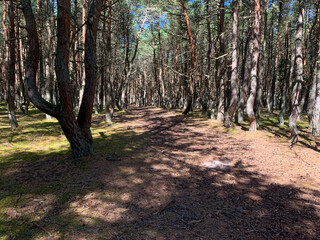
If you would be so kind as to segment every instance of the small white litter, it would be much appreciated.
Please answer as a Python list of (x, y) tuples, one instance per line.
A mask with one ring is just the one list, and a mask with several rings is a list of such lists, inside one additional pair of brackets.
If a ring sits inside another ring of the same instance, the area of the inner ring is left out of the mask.
[(202, 166), (206, 168), (213, 169), (223, 169), (227, 168), (231, 166), (231, 163), (229, 162), (227, 162), (216, 160), (212, 161), (211, 161), (203, 163)]

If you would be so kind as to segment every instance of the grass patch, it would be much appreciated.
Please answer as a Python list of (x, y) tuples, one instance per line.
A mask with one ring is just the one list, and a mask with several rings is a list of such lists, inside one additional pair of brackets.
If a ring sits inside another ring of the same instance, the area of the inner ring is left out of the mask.
[[(106, 173), (111, 170), (106, 167), (114, 163), (107, 161), (106, 156), (113, 154), (122, 157), (129, 155), (143, 144), (143, 133), (121, 127), (116, 123), (108, 123), (104, 121), (104, 113), (100, 113), (93, 116), (92, 131), (96, 156), (74, 160), (70, 160), (71, 153), (69, 144), (56, 119), (46, 120), (45, 115), (31, 106), (28, 117), (17, 110), (17, 115), (19, 126), (16, 130), (11, 130), (7, 114), (6, 106), (3, 101), (0, 105), (0, 204), (0, 239), (37, 239), (48, 234), (36, 225), (42, 226), (47, 220), (49, 224), (46, 229), (53, 232), (59, 232), (61, 238), (69, 232), (84, 230), (83, 223), (75, 216), (64, 216), (64, 212), (68, 211), (70, 202), (102, 187), (102, 179), (98, 179), (93, 175), (94, 161), (99, 158), (105, 161)], [(130, 112), (124, 111), (117, 111), (114, 117), (122, 123)], [(113, 199), (105, 199), (105, 201), (113, 201)], [(55, 230), (57, 223), (59, 229)]]

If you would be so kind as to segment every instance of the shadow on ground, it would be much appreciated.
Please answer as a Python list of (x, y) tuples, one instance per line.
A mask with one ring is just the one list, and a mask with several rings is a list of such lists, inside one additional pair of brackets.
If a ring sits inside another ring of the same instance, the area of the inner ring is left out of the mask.
[[(10, 167), (1, 178), (1, 197), (0, 236), (9, 239), (36, 239), (41, 237), (45, 239), (157, 239), (320, 239), (320, 219), (316, 208), (320, 195), (318, 191), (306, 192), (291, 185), (281, 185), (269, 183), (268, 177), (252, 170), (253, 166), (243, 164), (244, 158), (250, 158), (249, 150), (245, 142), (241, 143), (222, 132), (210, 132), (200, 131), (190, 123), (186, 123), (183, 116), (167, 116), (166, 110), (142, 109), (136, 108), (132, 110), (132, 119), (142, 119), (141, 125), (135, 125), (128, 116), (126, 120), (133, 129), (108, 136), (102, 134), (95, 140), (98, 151), (95, 157), (72, 161), (63, 156), (58, 155), (43, 157), (33, 162), (19, 162)], [(231, 163), (229, 168), (207, 169), (201, 166), (200, 162), (214, 159)]]

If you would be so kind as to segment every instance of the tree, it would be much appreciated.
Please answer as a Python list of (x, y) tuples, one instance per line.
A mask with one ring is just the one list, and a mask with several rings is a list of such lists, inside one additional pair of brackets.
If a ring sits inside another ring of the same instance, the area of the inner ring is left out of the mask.
[(298, 132), (296, 124), (299, 114), (299, 98), (302, 87), (303, 79), (303, 67), (302, 44), (303, 29), (304, 9), (304, 5), (303, 0), (299, 0), (299, 11), (298, 15), (297, 28), (295, 40), (295, 62), (296, 66), (295, 70), (296, 74), (294, 79), (293, 86), (291, 102), (292, 111), (289, 120), (289, 125), (291, 133), (291, 144), (294, 144), (298, 142)]
[(16, 61), (15, 32), (15, 22), (14, 5), (12, 1), (8, 1), (8, 5), (9, 27), (9, 32), (6, 26), (7, 12), (7, 4), (6, 0), (3, 0), (3, 16), (2, 25), (4, 33), (5, 42), (6, 48), (6, 55), (4, 65), (4, 74), (7, 78), (6, 84), (7, 94), (6, 98), (8, 111), (9, 121), (10, 119), (11, 128), (14, 129), (18, 127), (18, 124), (15, 111), (15, 71)]
[(231, 80), (230, 78), (231, 84), (231, 88), (232, 94), (230, 103), (226, 118), (224, 123), (227, 128), (228, 126), (228, 128), (232, 126), (232, 118), (235, 112), (237, 105), (238, 98), (237, 85), (237, 78), (238, 70), (237, 72), (238, 66), (237, 49), (238, 29), (237, 25), (238, 19), (238, 12), (239, 8), (237, 0), (236, 0), (234, 1), (233, 2), (234, 6), (233, 15), (233, 22), (232, 43), (232, 61)]
[[(316, 65), (316, 95), (313, 110), (312, 124), (313, 124), (312, 132), (314, 136), (320, 136), (320, 92), (320, 41), (318, 38), (318, 49)], [(319, 10), (317, 14), (318, 16), (318, 26), (320, 26), (319, 22), (320, 18), (320, 14)], [(318, 31), (320, 31), (320, 27), (318, 27)]]
[(94, 154), (93, 147), (92, 137), (90, 129), (91, 124), (92, 110), (96, 84), (97, 79), (96, 72), (96, 41), (98, 25), (102, 6), (102, 0), (93, 0), (87, 18), (87, 25), (85, 39), (85, 60), (86, 82), (84, 93), (79, 113), (78, 118), (74, 117), (73, 108), (72, 90), (69, 79), (69, 69), (68, 65), (69, 61), (70, 23), (71, 19), (70, 13), (71, 9), (70, 0), (58, 0), (57, 31), (57, 37), (56, 70), (57, 82), (60, 96), (58, 105), (54, 105), (44, 100), (37, 89), (36, 82), (36, 77), (39, 61), (39, 40), (30, 0), (22, 0), (22, 8), (26, 23), (26, 28), (28, 35), (28, 45), (29, 49), (26, 67), (26, 81), (28, 88), (28, 95), (35, 106), (43, 112), (57, 118), (70, 144), (73, 158), (77, 158)]
[(254, 22), (253, 29), (252, 60), (252, 66), (250, 74), (251, 87), (250, 88), (250, 94), (249, 98), (247, 102), (247, 112), (250, 123), (249, 131), (256, 131), (257, 126), (256, 124), (256, 120), (254, 110), (254, 105), (256, 97), (257, 89), (257, 71), (259, 55), (260, 33), (261, 6), (260, 1), (261, 0), (254, 0)]
[(184, 111), (183, 110), (183, 114), (188, 114), (191, 109), (192, 105), (194, 92), (193, 88), (194, 82), (194, 70), (196, 65), (195, 60), (195, 48), (194, 44), (188, 15), (184, 0), (181, 0), (181, 5), (183, 12), (184, 17), (187, 29), (187, 33), (189, 40), (191, 52), (191, 63), (190, 76), (188, 98), (186, 107)]

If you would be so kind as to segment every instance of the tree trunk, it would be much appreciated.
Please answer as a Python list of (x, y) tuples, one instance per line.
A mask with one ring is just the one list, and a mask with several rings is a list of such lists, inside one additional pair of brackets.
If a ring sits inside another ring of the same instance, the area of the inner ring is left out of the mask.
[[(85, 72), (86, 76), (85, 81), (84, 95), (82, 100), (78, 117), (78, 122), (84, 134), (90, 145), (92, 145), (92, 137), (90, 129), (92, 117), (92, 111), (95, 94), (96, 85), (97, 81), (97, 75), (96, 50), (96, 44), (98, 25), (100, 18), (101, 11), (103, 0), (92, 0), (91, 6), (88, 15), (86, 32), (85, 39)], [(90, 154), (94, 153), (90, 148)]]
[[(252, 61), (252, 33), (251, 26), (249, 26), (249, 28), (245, 44), (244, 54), (242, 62), (241, 79), (241, 86), (239, 104), (238, 109), (237, 122), (239, 123), (243, 123), (244, 121), (244, 114), (245, 106), (247, 99), (249, 84), (250, 73)], [(248, 52), (248, 47), (249, 49), (249, 55)]]
[(107, 64), (106, 81), (105, 86), (106, 90), (105, 95), (105, 113), (106, 121), (109, 123), (113, 122), (112, 121), (112, 110), (111, 112), (112, 104), (112, 94), (111, 75), (112, 66), (111, 55), (112, 50), (111, 45), (111, 29), (112, 9), (111, 4), (111, 0), (107, 2), (111, 5), (108, 7), (108, 11), (107, 30), (107, 34), (106, 51), (106, 55), (107, 61), (105, 61)]
[(274, 106), (276, 103), (276, 99), (277, 85), (279, 73), (278, 72), (279, 59), (280, 45), (280, 38), (282, 17), (283, 2), (281, 1), (279, 1), (279, 14), (277, 30), (277, 39), (276, 43), (275, 60), (274, 70), (273, 74), (271, 90), (272, 94), (271, 95), (271, 113), (273, 113), (274, 107)]
[(237, 106), (238, 97), (237, 84), (238, 65), (237, 50), (237, 40), (238, 30), (237, 26), (238, 18), (238, 11), (239, 9), (238, 0), (234, 0), (233, 4), (234, 4), (233, 16), (233, 20), (232, 47), (233, 48), (232, 55), (232, 67), (231, 80), (230, 78), (231, 84), (231, 89), (232, 93), (231, 100), (227, 115), (224, 123), (227, 128), (231, 127), (232, 125), (232, 119)]
[(70, 144), (73, 158), (77, 158), (93, 154), (92, 138), (90, 129), (94, 96), (95, 92), (96, 78), (95, 44), (100, 13), (102, 5), (102, 0), (93, 0), (91, 6), (88, 16), (88, 21), (86, 33), (85, 55), (86, 63), (86, 86), (84, 90), (84, 95), (77, 121), (73, 113), (73, 105), (72, 90), (69, 79), (69, 67), (68, 69), (69, 55), (70, 25), (71, 16), (70, 18), (71, 5), (69, 0), (58, 0), (57, 31), (56, 73), (60, 99), (60, 106), (53, 105), (43, 99), (37, 89), (36, 84), (36, 77), (39, 61), (39, 40), (36, 28), (35, 19), (33, 14), (30, 0), (24, 0), (22, 3), (22, 9), (25, 17), (28, 40), (29, 51), (26, 63), (26, 80), (28, 87), (28, 93), (30, 98), (36, 107), (45, 113), (49, 114), (57, 118)]
[(292, 111), (289, 120), (289, 125), (291, 133), (291, 143), (292, 145), (298, 142), (298, 132), (296, 124), (298, 118), (299, 112), (299, 96), (302, 88), (303, 76), (303, 67), (302, 44), (303, 25), (304, 13), (304, 5), (302, 1), (303, 0), (299, 0), (299, 12), (297, 25), (297, 29), (295, 41), (295, 49), (296, 69), (295, 67), (296, 74), (295, 79), (293, 85), (292, 97), (291, 101)]
[(4, 1), (4, 14), (3, 29), (4, 31), (7, 44), (8, 58), (8, 64), (7, 91), (7, 101), (8, 113), (11, 126), (12, 129), (16, 129), (18, 126), (18, 124), (15, 112), (15, 75), (16, 55), (15, 50), (16, 52), (15, 35), (15, 22), (14, 5), (11, 0), (8, 2), (8, 6), (9, 26), (10, 24), (9, 31), (9, 35), (8, 34), (4, 23), (6, 18), (5, 16), (6, 14), (6, 1)]
[[(320, 93), (320, 41), (318, 38), (318, 50), (316, 66), (316, 95), (314, 105), (312, 121), (313, 125), (312, 132), (314, 136), (320, 136)], [(320, 14), (318, 11), (318, 18), (320, 21)], [(320, 31), (320, 26), (319, 29)]]
[(189, 20), (188, 16), (187, 11), (184, 0), (181, 0), (181, 5), (183, 10), (183, 14), (184, 16), (187, 29), (187, 34), (189, 38), (190, 45), (191, 51), (191, 61), (190, 78), (188, 92), (188, 98), (186, 107), (184, 111), (183, 110), (183, 114), (188, 114), (192, 107), (192, 106), (194, 91), (193, 87), (194, 83), (194, 70), (196, 65), (195, 62), (195, 48), (191, 31)]
[[(282, 126), (284, 125), (284, 117), (286, 110), (286, 100), (288, 83), (289, 75), (289, 67), (287, 63), (285, 65), (285, 74), (282, 85), (281, 94), (281, 101), (279, 119), (279, 125)], [(290, 40), (288, 30), (288, 25), (287, 23), (285, 28), (286, 32), (286, 38), (285, 42), (286, 50), (286, 59), (288, 63), (290, 58), (289, 53), (289, 42)]]
[(219, 54), (220, 54), (219, 58), (217, 62), (218, 66), (217, 77), (218, 75), (219, 87), (219, 100), (218, 107), (217, 120), (223, 122), (224, 120), (225, 104), (225, 83), (226, 63), (225, 56), (223, 56), (225, 52), (225, 42), (224, 44), (225, 34), (225, 0), (220, 0), (219, 9), (220, 9), (219, 22), (219, 29), (218, 33), (219, 37)]
[(254, 105), (256, 97), (257, 87), (257, 71), (259, 55), (260, 32), (260, 25), (261, 13), (260, 0), (254, 0), (254, 23), (253, 36), (253, 40), (252, 49), (253, 47), (252, 56), (252, 66), (250, 75), (251, 81), (250, 95), (247, 104), (247, 110), (248, 118), (250, 122), (250, 126), (249, 131), (256, 131), (256, 120), (254, 110)]

